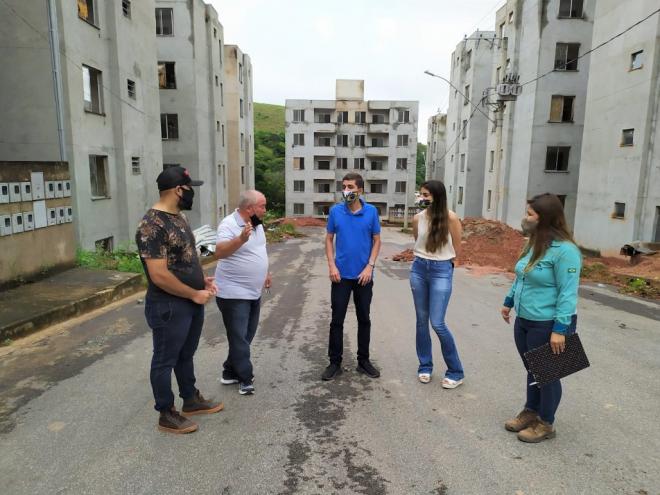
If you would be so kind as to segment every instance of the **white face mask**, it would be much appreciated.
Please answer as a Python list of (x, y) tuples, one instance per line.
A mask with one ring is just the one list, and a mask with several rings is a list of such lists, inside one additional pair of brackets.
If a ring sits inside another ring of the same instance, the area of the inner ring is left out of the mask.
[(353, 203), (358, 198), (358, 194), (356, 191), (348, 190), (342, 190), (342, 195), (344, 202), (349, 203)]

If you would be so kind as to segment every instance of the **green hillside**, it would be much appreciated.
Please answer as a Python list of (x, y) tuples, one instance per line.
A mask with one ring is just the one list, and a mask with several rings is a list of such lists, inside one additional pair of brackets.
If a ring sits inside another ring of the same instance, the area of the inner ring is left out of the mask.
[(253, 106), (254, 108), (254, 124), (255, 132), (262, 131), (272, 133), (277, 133), (284, 132), (284, 106), (254, 102)]

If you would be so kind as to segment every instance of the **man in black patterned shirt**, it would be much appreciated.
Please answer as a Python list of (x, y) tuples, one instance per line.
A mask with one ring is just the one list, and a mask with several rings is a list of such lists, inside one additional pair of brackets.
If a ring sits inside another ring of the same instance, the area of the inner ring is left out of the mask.
[[(160, 414), (158, 425), (159, 429), (173, 433), (189, 433), (197, 430), (198, 425), (185, 416), (218, 412), (223, 409), (223, 404), (206, 400), (195, 387), (193, 358), (199, 342), (204, 319), (204, 305), (217, 294), (213, 277), (205, 277), (196, 252), (194, 236), (181, 210), (191, 210), (194, 194), (192, 186), (200, 186), (203, 182), (192, 180), (186, 169), (177, 166), (166, 169), (156, 178), (161, 198), (145, 215), (137, 227), (136, 240), (140, 256), (148, 281), (148, 287), (145, 302), (145, 315), (149, 326), (153, 332), (153, 353), (150, 376), (155, 402), (155, 408)], [(171, 381), (172, 369), (175, 374), (183, 402), (182, 415), (175, 409)]]

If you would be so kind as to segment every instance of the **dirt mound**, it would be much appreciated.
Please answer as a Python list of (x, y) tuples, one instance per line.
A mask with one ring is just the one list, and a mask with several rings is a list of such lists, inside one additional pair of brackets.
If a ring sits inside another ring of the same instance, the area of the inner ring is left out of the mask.
[(410, 262), (414, 260), (414, 254), (412, 249), (407, 249), (405, 250), (392, 256), (392, 261)]
[(490, 220), (469, 217), (462, 220), (463, 230), (463, 237), (461, 249), (458, 259), (459, 265), (467, 265), (490, 266), (505, 270), (512, 271), (525, 243), (525, 239), (519, 232), (505, 224)]

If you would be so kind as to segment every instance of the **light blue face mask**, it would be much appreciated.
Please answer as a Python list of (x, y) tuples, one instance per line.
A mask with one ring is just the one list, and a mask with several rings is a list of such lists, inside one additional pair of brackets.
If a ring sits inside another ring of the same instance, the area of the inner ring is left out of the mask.
[(348, 204), (352, 203), (357, 200), (358, 196), (359, 196), (357, 192), (353, 191), (342, 191), (342, 197), (344, 202)]
[(432, 203), (432, 201), (427, 199), (423, 199), (418, 202), (418, 207), (423, 210), (429, 207)]

